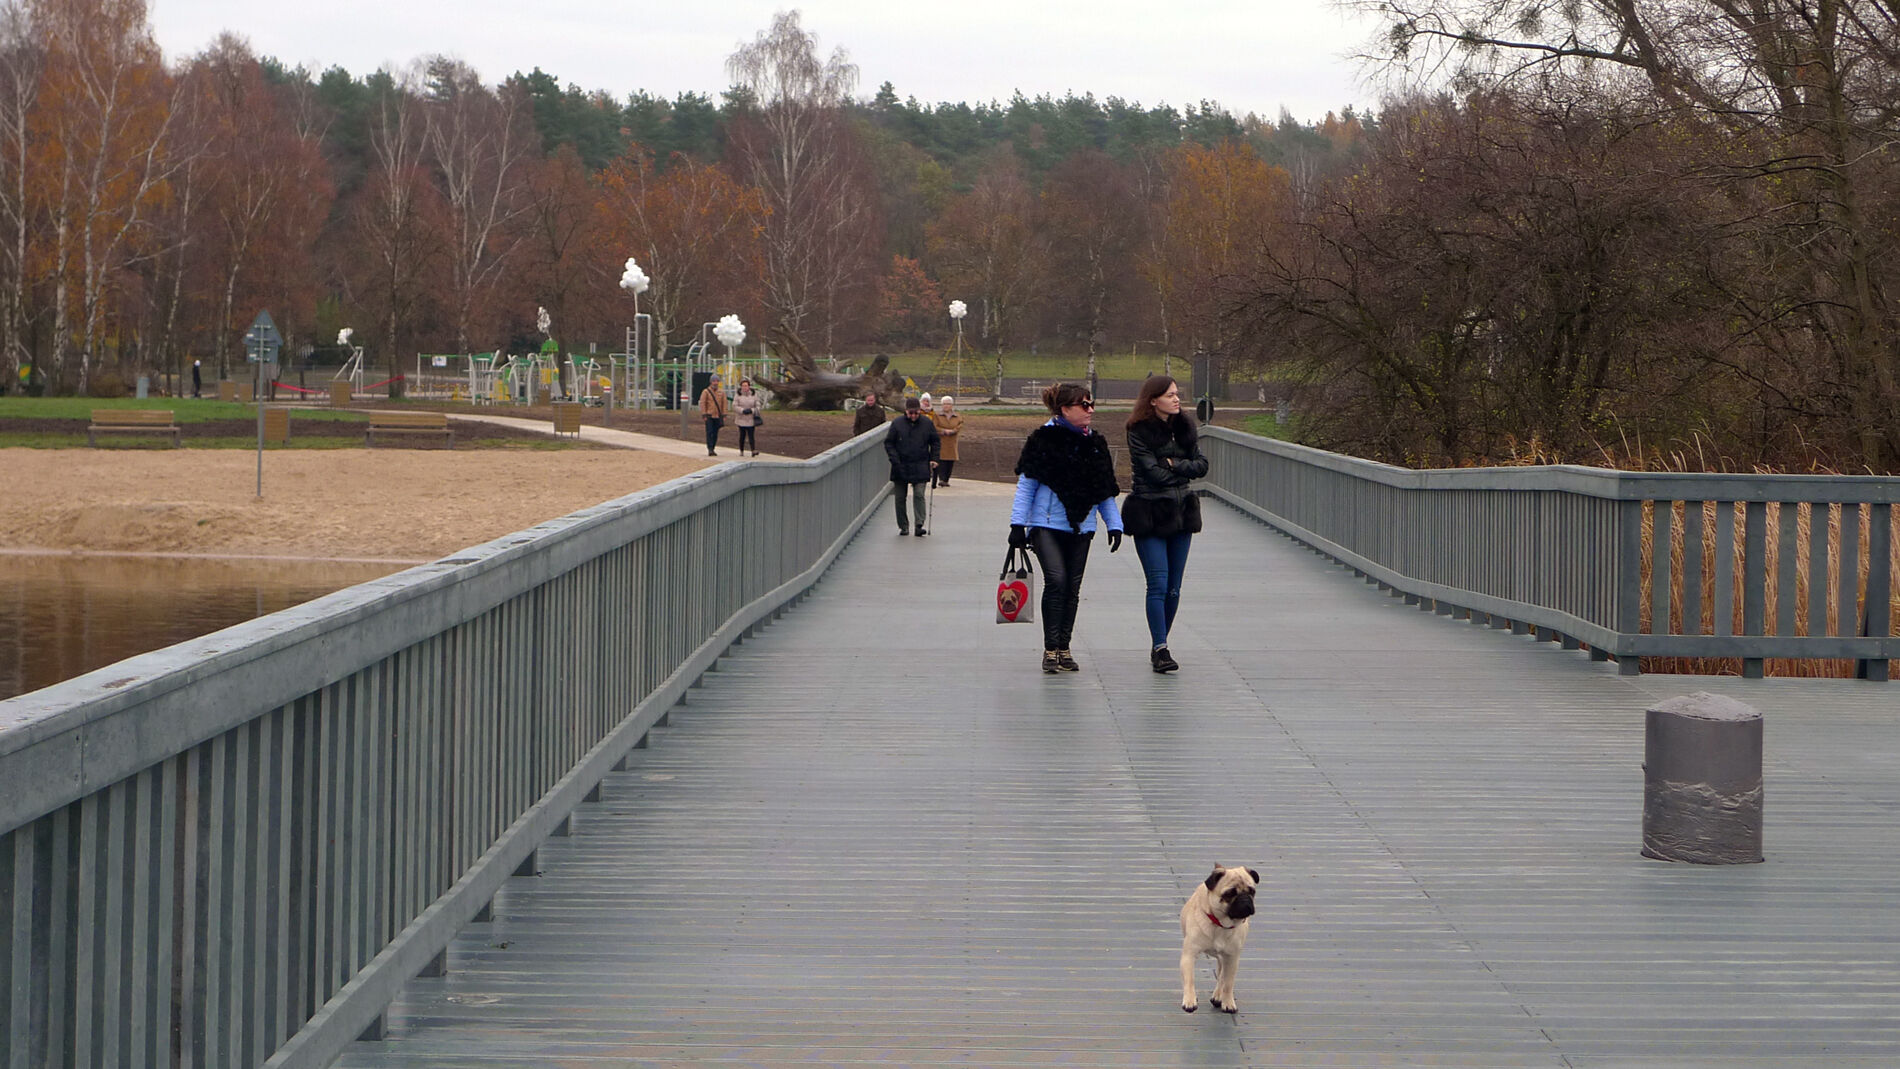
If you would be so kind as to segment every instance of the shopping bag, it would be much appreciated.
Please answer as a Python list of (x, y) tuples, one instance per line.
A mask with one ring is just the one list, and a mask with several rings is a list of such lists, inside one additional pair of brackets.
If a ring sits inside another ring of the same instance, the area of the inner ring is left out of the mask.
[(996, 587), (996, 623), (1034, 623), (1034, 613), (1037, 600), (1037, 579), (1030, 561), (1028, 550), (1012, 547), (1008, 552)]

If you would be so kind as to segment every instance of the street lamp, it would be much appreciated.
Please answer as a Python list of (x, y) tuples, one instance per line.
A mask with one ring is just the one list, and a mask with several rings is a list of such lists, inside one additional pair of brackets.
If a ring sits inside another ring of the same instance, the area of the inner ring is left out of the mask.
[(962, 357), (962, 322), (967, 313), (967, 305), (962, 300), (952, 300), (948, 306), (948, 312), (956, 327), (956, 390), (957, 396), (961, 397), (963, 393), (960, 380)]
[(728, 350), (728, 364), (734, 363), (734, 350), (745, 341), (746, 331), (744, 325), (736, 314), (729, 314), (722, 317), (714, 327), (713, 334)]
[(650, 363), (650, 355), (644, 351), (650, 346), (651, 332), (650, 323), (647, 331), (648, 347), (643, 347), (641, 343), (641, 326), (644, 318), (638, 309), (638, 296), (649, 288), (650, 278), (639, 266), (635, 258), (629, 257), (626, 261), (619, 285), (634, 297), (634, 326), (627, 344), (629, 391), (633, 388), (636, 367)]

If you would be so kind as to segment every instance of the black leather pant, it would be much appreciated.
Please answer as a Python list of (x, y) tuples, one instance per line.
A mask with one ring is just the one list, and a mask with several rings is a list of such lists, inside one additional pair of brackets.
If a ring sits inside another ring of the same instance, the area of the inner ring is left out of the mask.
[(1079, 604), (1079, 593), (1093, 535), (1063, 532), (1041, 527), (1030, 527), (1030, 547), (1035, 553), (1043, 573), (1043, 589), (1040, 605), (1043, 624), (1045, 649), (1069, 649)]

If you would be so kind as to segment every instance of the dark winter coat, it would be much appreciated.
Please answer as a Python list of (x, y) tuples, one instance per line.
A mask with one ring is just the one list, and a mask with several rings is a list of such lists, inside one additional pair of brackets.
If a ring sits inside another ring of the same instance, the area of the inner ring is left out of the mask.
[(1202, 526), (1200, 502), (1190, 486), (1192, 480), (1206, 476), (1210, 464), (1198, 448), (1198, 433), (1192, 420), (1182, 413), (1165, 419), (1158, 417), (1143, 420), (1127, 430), (1133, 488), (1121, 507), (1127, 534), (1133, 537), (1168, 537), (1180, 533), (1200, 533)]
[(856, 411), (853, 424), (853, 437), (864, 433), (886, 421), (886, 413), (881, 405), (863, 405)]
[(885, 448), (891, 464), (891, 481), (902, 483), (919, 483), (931, 481), (931, 464), (940, 458), (940, 437), (932, 421), (922, 417), (912, 420), (906, 416), (892, 420), (885, 439)]

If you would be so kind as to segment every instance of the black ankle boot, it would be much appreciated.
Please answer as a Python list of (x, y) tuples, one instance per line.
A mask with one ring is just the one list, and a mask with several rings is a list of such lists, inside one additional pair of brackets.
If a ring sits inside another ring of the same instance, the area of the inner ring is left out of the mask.
[(1177, 670), (1180, 666), (1172, 657), (1167, 647), (1163, 645), (1154, 648), (1151, 653), (1153, 671), (1157, 673), (1164, 673)]

